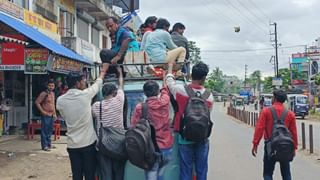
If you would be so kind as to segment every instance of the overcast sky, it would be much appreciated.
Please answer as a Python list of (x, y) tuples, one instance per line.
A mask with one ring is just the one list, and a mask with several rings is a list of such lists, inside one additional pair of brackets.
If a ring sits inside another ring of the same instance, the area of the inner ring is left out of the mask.
[[(278, 39), (281, 44), (282, 49), (279, 49), (279, 68), (288, 67), (290, 55), (296, 52), (303, 52), (305, 47), (301, 45), (312, 45), (316, 38), (320, 36), (320, 0), (208, 0), (140, 0), (140, 10), (139, 14), (143, 21), (149, 16), (153, 15), (160, 17), (167, 18), (172, 25), (177, 22), (182, 22), (186, 27), (185, 35), (188, 39), (196, 42), (197, 46), (201, 48), (201, 54), (202, 60), (208, 64), (211, 69), (218, 67), (227, 75), (237, 75), (244, 80), (244, 70), (245, 64), (248, 64), (248, 75), (255, 70), (261, 70), (264, 76), (273, 75), (274, 70), (270, 61), (271, 56), (275, 54), (270, 38), (275, 39), (269, 34), (274, 32), (274, 27), (269, 24), (275, 22), (278, 24)], [(241, 29), (239, 33), (234, 33), (234, 27), (239, 26)], [(229, 50), (251, 50), (252, 51), (233, 52)], [(255, 49), (270, 49), (266, 50), (253, 51)]]

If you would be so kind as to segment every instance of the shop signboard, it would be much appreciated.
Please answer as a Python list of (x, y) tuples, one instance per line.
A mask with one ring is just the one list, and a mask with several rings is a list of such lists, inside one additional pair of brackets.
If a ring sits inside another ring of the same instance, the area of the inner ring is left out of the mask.
[(61, 73), (65, 73), (66, 74), (70, 72), (82, 72), (83, 68), (83, 64), (77, 61), (72, 60), (61, 56), (51, 55), (50, 54), (47, 66), (47, 69), (53, 72)]
[(75, 10), (74, 0), (60, 0), (60, 4), (65, 8), (68, 10), (66, 11), (68, 11), (73, 14), (74, 14)]
[(58, 33), (58, 28), (56, 23), (50, 21), (38, 14), (27, 10), (24, 10), (24, 19), (25, 23), (31, 26), (35, 26), (35, 27), (49, 31), (56, 34)]
[(29, 48), (25, 50), (25, 74), (46, 74), (47, 72), (47, 63), (49, 55), (49, 51), (47, 49), (39, 48)]
[(11, 70), (18, 71), (23, 71), (24, 69), (24, 45), (10, 42), (5, 42), (7, 43), (2, 43), (1, 51), (0, 66), (0, 70), (5, 71)]
[(23, 20), (24, 18), (24, 9), (21, 7), (13, 3), (8, 1), (9, 0), (0, 0), (0, 11), (2, 11), (16, 18)]

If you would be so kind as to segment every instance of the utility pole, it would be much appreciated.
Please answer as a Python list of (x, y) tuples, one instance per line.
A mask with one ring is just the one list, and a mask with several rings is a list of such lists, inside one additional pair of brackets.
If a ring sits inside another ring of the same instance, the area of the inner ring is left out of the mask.
[(275, 43), (274, 48), (275, 46), (275, 63), (276, 73), (276, 77), (279, 77), (279, 73), (278, 60), (278, 47), (281, 45), (278, 45), (277, 34), (277, 24), (275, 21), (273, 24), (269, 24), (273, 26), (274, 26), (274, 33), (269, 34), (272, 35), (276, 36), (275, 37), (275, 39), (273, 40)]
[(247, 70), (248, 66), (249, 65), (245, 64), (245, 73), (244, 86), (245, 90), (247, 86), (246, 87), (247, 83)]
[(131, 13), (135, 11), (134, 9), (135, 5), (135, 0), (130, 0), (130, 11)]

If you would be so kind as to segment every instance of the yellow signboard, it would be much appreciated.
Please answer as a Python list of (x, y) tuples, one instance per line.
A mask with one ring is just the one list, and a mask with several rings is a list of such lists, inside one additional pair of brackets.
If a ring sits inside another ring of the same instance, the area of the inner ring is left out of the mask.
[(57, 28), (57, 24), (50, 21), (44, 18), (40, 15), (27, 10), (24, 10), (24, 19), (25, 23), (32, 26), (36, 26), (36, 27), (50, 31), (57, 34), (58, 33)]
[(23, 8), (18, 6), (18, 5), (15, 4), (6, 0), (0, 0), (0, 11), (2, 11), (11, 15), (15, 17), (23, 20)]
[(60, 3), (63, 7), (67, 9), (67, 11), (68, 11), (73, 14), (74, 14), (75, 10), (74, 0), (60, 0)]

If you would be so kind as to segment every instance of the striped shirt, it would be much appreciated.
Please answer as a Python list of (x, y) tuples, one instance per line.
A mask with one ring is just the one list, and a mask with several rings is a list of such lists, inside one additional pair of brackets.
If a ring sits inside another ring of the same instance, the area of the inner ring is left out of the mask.
[(124, 128), (123, 123), (123, 114), (124, 98), (124, 94), (123, 90), (119, 89), (118, 88), (117, 94), (115, 97), (105, 100), (101, 101), (102, 103), (102, 110), (101, 117), (102, 115), (102, 120), (100, 120), (100, 102), (97, 102), (92, 105), (92, 109), (93, 115), (97, 120), (97, 128), (98, 130), (100, 126), (100, 122), (102, 123), (103, 127), (111, 127)]

